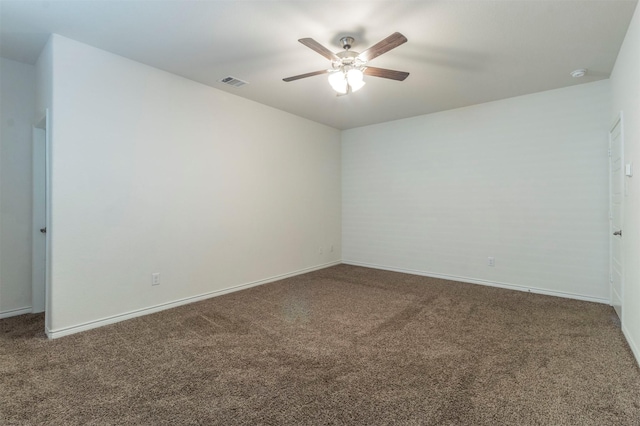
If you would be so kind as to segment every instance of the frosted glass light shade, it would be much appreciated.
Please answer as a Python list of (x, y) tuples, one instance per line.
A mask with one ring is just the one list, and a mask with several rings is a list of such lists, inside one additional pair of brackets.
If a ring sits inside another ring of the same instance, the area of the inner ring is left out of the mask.
[(353, 86), (363, 81), (363, 72), (359, 69), (355, 68), (351, 68), (347, 73), (347, 78), (349, 85)]
[(349, 83), (350, 88), (351, 86), (351, 91), (354, 92), (360, 89), (366, 84), (364, 81), (360, 80), (352, 83)]
[(337, 92), (343, 94), (347, 93), (348, 87), (347, 80), (343, 72), (334, 72), (329, 75), (328, 80), (333, 89)]

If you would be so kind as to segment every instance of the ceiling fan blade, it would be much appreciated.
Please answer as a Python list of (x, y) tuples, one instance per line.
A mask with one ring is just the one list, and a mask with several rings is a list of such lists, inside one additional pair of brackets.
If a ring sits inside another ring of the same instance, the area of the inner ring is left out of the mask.
[(338, 61), (339, 59), (335, 54), (326, 48), (316, 41), (311, 38), (303, 38), (298, 40), (299, 42), (320, 54), (326, 58), (332, 61)]
[(366, 67), (363, 74), (367, 75), (384, 78), (400, 81), (405, 80), (409, 74), (408, 72), (405, 72), (387, 69), (372, 67)]
[(321, 71), (316, 71), (303, 74), (285, 78), (284, 77), (283, 81), (288, 82), (317, 75), (325, 74), (329, 72), (329, 70), (319, 70)]
[(407, 38), (399, 32), (397, 32), (379, 42), (363, 52), (358, 55), (358, 58), (365, 61), (369, 61), (379, 56), (404, 43), (407, 42)]

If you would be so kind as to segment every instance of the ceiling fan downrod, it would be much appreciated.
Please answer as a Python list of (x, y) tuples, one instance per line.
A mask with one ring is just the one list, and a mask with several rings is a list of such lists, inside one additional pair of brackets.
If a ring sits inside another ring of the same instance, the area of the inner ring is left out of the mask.
[(348, 36), (340, 38), (340, 41), (342, 45), (342, 46), (345, 50), (349, 50), (351, 47), (354, 41), (354, 38), (349, 36)]

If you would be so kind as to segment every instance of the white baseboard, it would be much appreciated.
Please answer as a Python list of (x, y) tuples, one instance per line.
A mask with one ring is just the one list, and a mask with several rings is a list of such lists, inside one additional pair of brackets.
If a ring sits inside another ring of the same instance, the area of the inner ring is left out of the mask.
[(566, 298), (592, 302), (610, 305), (610, 301), (607, 299), (598, 298), (576, 294), (549, 290), (506, 283), (457, 276), (402, 268), (398, 268), (386, 266), (355, 261), (343, 260), (342, 263), (350, 265), (397, 272), (442, 279), (482, 285), (520, 291)]
[(28, 307), (24, 307), (6, 311), (0, 312), (0, 319), (8, 318), (11, 317), (25, 314), (32, 313), (32, 308), (33, 307), (29, 306)]
[(111, 324), (161, 311), (196, 302), (237, 291), (242, 290), (280, 280), (337, 265), (342, 261), (336, 261), (291, 272), (231, 287), (181, 299), (174, 301), (161, 304), (124, 313), (81, 324), (54, 330), (45, 329), (48, 338), (53, 339), (100, 327)]
[(637, 362), (638, 366), (640, 366), (640, 349), (639, 347), (633, 339), (627, 329), (625, 325), (623, 324), (621, 328), (624, 336), (626, 338), (627, 342), (633, 353)]

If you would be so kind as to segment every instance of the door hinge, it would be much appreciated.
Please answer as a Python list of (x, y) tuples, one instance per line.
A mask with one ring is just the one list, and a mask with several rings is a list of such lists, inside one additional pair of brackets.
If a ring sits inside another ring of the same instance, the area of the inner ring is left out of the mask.
[(608, 157), (611, 157), (611, 149), (608, 149)]

